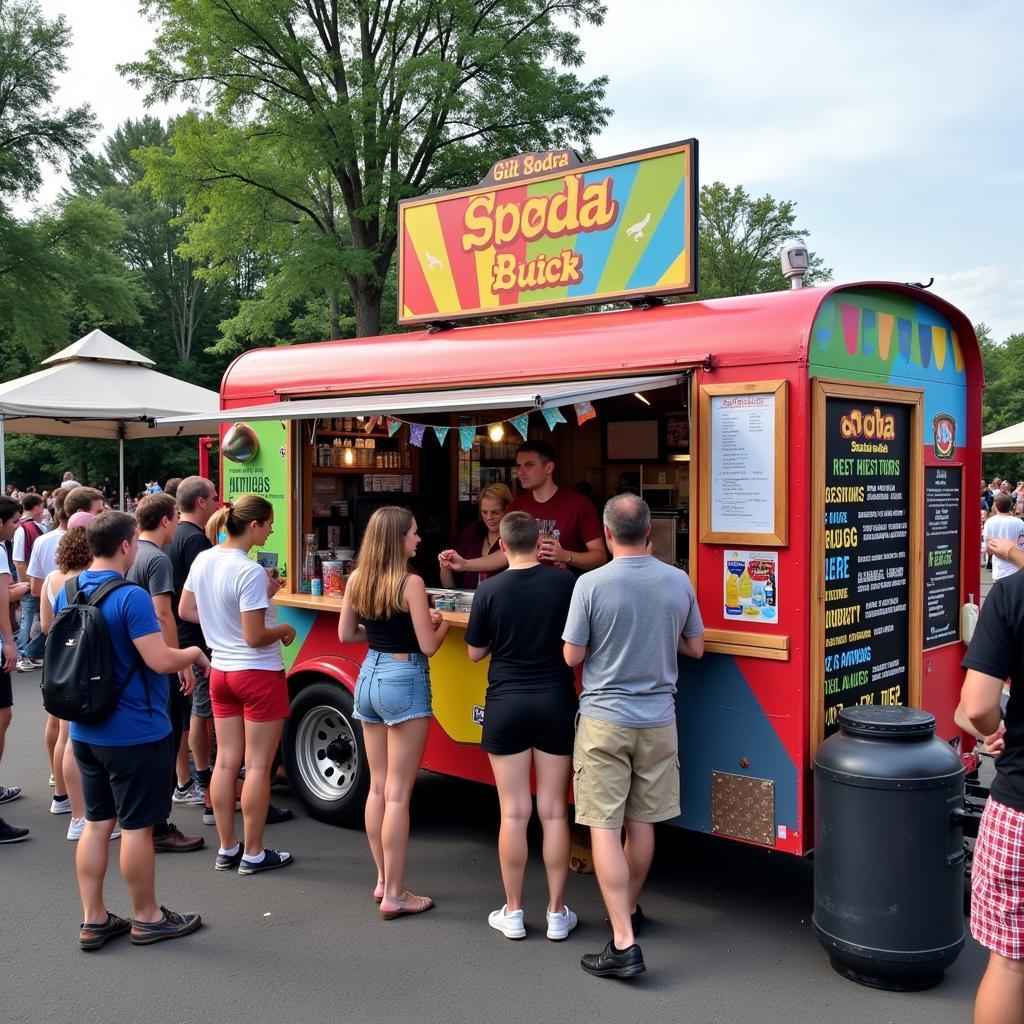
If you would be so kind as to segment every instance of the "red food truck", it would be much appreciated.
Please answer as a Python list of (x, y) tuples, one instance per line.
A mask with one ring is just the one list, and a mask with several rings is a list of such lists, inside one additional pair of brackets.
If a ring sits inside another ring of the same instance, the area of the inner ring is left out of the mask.
[[(625, 489), (641, 493), (652, 507), (654, 554), (690, 573), (707, 628), (703, 660), (682, 660), (677, 699), (682, 812), (675, 825), (797, 854), (812, 848), (812, 757), (845, 705), (919, 705), (936, 715), (938, 735), (955, 743), (962, 737), (953, 720), (961, 682), (961, 607), (979, 593), (978, 511), (982, 370), (977, 338), (964, 314), (928, 290), (877, 280), (702, 302), (658, 304), (657, 292), (692, 290), (695, 180), (693, 147), (651, 151), (675, 162), (658, 200), (635, 201), (650, 153), (564, 169), (423, 200), (404, 212), (401, 305), (404, 320), (431, 326), (390, 336), (254, 350), (238, 358), (224, 376), (221, 399), (221, 477), (227, 497), (253, 490), (276, 504), (275, 534), (259, 557), (287, 574), (278, 615), (295, 626), (298, 638), (285, 652), (292, 702), (283, 750), (290, 781), (314, 815), (336, 823), (359, 823), (369, 777), (351, 697), (363, 650), (337, 639), (340, 590), (370, 513), (385, 503), (412, 507), (424, 539), (418, 569), (437, 586), (436, 556), (475, 515), (478, 491), (492, 481), (513, 484), (514, 447), (521, 436), (544, 437), (558, 452), (556, 479), (601, 501)], [(431, 663), (434, 715), (423, 768), (487, 784), (493, 779), (480, 743), (487, 665), (468, 661), (462, 628), (453, 628)], [(574, 253), (585, 273), (600, 275), (588, 302), (643, 298), (628, 309), (454, 327), (451, 315), (567, 303), (579, 285), (560, 281)], [(464, 629), (472, 594), (445, 594), (446, 618)], [(543, 253), (563, 259), (538, 288), (526, 276), (510, 290), (493, 289), (540, 270)], [(666, 234), (665, 219), (674, 217), (674, 247), (649, 255), (643, 247)], [(579, 218), (588, 200), (591, 228)]]

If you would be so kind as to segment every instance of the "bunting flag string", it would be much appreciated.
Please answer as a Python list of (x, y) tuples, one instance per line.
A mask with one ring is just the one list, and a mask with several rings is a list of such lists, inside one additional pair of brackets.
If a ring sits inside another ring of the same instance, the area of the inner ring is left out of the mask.
[(424, 424), (410, 423), (410, 443), (416, 447), (421, 448), (423, 443), (424, 434), (426, 427)]
[(529, 413), (523, 413), (523, 414), (510, 418), (508, 422), (520, 435), (525, 442), (528, 435), (528, 425)]
[(443, 446), (445, 442), (445, 440), (450, 428), (446, 426), (434, 426), (433, 431), (439, 443)]
[(369, 417), (363, 428), (365, 433), (372, 433), (380, 423), (382, 418), (380, 415)]
[(459, 442), (461, 451), (468, 451), (472, 449), (478, 428), (475, 426), (463, 426), (459, 428)]
[(388, 436), (393, 437), (401, 427), (402, 421), (392, 417), (388, 417), (387, 424)]
[(559, 408), (544, 408), (541, 411), (549, 430), (553, 430), (555, 425), (567, 422), (565, 417)]
[(574, 408), (576, 413), (578, 425), (582, 426), (583, 424), (592, 419), (596, 418), (597, 414), (592, 404), (588, 401), (584, 402), (574, 403)]

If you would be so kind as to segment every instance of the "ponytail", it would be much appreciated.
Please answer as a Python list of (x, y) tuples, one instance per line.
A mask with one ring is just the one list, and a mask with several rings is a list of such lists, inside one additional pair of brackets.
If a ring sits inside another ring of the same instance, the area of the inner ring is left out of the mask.
[(273, 505), (263, 497), (253, 494), (243, 494), (233, 501), (225, 502), (207, 523), (206, 530), (207, 537), (214, 546), (218, 545), (220, 534), (226, 534), (233, 537), (241, 536), (252, 522), (265, 523), (273, 514)]

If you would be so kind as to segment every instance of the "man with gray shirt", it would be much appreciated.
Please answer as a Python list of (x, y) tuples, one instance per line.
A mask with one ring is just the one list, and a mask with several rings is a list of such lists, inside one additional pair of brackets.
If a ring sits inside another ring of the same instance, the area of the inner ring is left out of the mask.
[[(603, 951), (581, 957), (582, 969), (597, 976), (633, 977), (646, 971), (643, 956), (634, 934), (642, 915), (637, 901), (654, 855), (654, 824), (680, 814), (675, 698), (679, 654), (700, 659), (704, 649), (704, 627), (688, 575), (647, 555), (651, 511), (637, 495), (625, 494), (611, 499), (604, 508), (604, 533), (613, 561), (578, 578), (563, 635), (565, 660), (571, 667), (583, 663), (583, 685), (574, 755), (576, 823), (590, 826), (595, 869), (614, 935)], [(625, 824), (625, 847), (620, 837)]]

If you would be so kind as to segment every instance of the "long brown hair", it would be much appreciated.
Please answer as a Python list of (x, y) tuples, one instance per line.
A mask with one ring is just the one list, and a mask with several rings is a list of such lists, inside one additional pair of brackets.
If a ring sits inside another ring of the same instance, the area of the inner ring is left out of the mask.
[(401, 612), (400, 595), (403, 581), (409, 572), (407, 556), (405, 552), (405, 536), (413, 525), (414, 517), (408, 509), (397, 506), (385, 506), (376, 510), (370, 518), (363, 539), (356, 570), (348, 581), (347, 592), (351, 605), (358, 615), (370, 620), (390, 619), (393, 613)]

